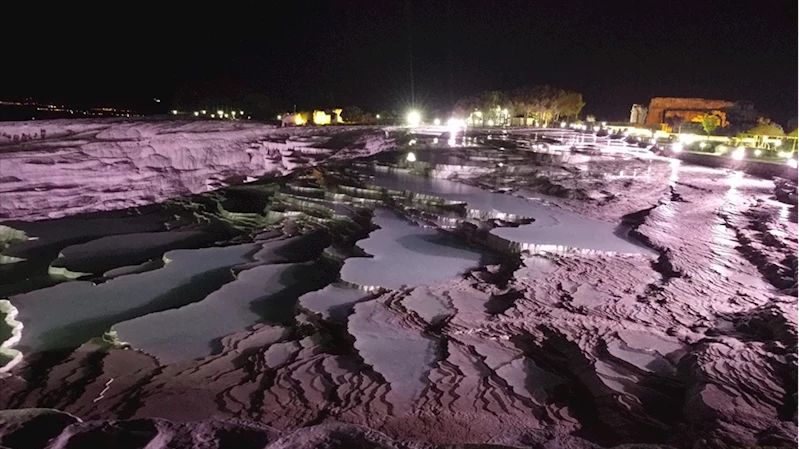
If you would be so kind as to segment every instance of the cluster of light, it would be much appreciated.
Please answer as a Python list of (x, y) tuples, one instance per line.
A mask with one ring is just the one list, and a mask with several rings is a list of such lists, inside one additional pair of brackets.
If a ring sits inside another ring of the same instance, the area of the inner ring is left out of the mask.
[(435, 126), (439, 126), (441, 124), (441, 120), (437, 118), (435, 118), (433, 123)]
[(672, 151), (676, 152), (677, 153), (682, 152), (683, 148), (683, 147), (682, 143), (678, 142), (672, 144)]
[(732, 154), (732, 158), (736, 160), (743, 160), (745, 156), (745, 147), (741, 146), (740, 145)]
[(757, 158), (758, 157), (762, 155), (762, 150), (758, 149), (756, 150), (755, 150), (754, 154)]
[(332, 121), (332, 116), (321, 110), (316, 110), (313, 112), (312, 119), (315, 125), (329, 125)]
[(421, 123), (421, 114), (417, 111), (412, 111), (408, 113), (407, 117), (407, 121), (408, 125), (412, 127), (416, 127), (420, 125)]

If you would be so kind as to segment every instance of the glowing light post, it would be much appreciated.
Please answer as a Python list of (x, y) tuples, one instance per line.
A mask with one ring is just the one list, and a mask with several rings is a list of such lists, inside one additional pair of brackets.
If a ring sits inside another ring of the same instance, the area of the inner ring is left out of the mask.
[(408, 125), (412, 128), (418, 127), (421, 123), (421, 114), (417, 111), (412, 111), (408, 113), (407, 117), (407, 121)]

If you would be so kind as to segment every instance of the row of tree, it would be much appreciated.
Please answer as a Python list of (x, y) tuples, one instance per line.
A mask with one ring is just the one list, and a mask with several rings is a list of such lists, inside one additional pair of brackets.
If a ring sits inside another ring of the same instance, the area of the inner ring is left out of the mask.
[(487, 91), (476, 95), (463, 98), (456, 103), (453, 112), (455, 116), (467, 118), (471, 117), (484, 124), (490, 121), (497, 123), (503, 123), (512, 117), (523, 116), (525, 125), (531, 119), (545, 125), (551, 122), (566, 118), (576, 118), (585, 105), (581, 93), (556, 88), (546, 85), (540, 86), (525, 86), (510, 92), (494, 91)]

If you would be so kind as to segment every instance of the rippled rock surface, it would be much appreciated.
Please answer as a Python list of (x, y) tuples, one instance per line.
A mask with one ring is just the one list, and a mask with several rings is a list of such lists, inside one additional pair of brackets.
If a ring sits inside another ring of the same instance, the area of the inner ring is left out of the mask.
[[(455, 447), (458, 443), (523, 447), (710, 447), (795, 447), (797, 382), (796, 209), (775, 199), (773, 182), (727, 171), (697, 167), (632, 151), (596, 156), (530, 152), (512, 139), (481, 136), (455, 142), (398, 136), (399, 148), (355, 163), (330, 161), (314, 168), (131, 209), (77, 215), (54, 220), (6, 222), (0, 229), (3, 331), (6, 374), (0, 380), (0, 405), (11, 410), (0, 413), (0, 444), (13, 448), (32, 420), (42, 423), (37, 447), (77, 447), (84, 442), (109, 445), (126, 438), (135, 447), (251, 447)], [(567, 133), (556, 137), (565, 143), (581, 136)], [(405, 163), (408, 150), (416, 152), (417, 163)]]

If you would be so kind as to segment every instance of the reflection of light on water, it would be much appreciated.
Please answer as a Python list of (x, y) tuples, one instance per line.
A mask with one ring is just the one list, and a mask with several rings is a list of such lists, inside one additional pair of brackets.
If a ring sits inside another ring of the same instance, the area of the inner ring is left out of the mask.
[(740, 186), (742, 182), (744, 177), (744, 173), (740, 171), (735, 171), (731, 173), (731, 174), (727, 179), (730, 187), (731, 189), (735, 189)]
[(672, 159), (670, 162), (671, 172), (669, 182), (671, 186), (675, 186), (678, 180), (679, 176), (679, 171), (681, 163), (681, 160), (677, 159)]
[(676, 213), (676, 206), (674, 202), (667, 202), (669, 203), (662, 204), (659, 208), (659, 212), (664, 218), (669, 219), (673, 217)]
[(790, 214), (790, 206), (786, 205), (782, 205), (780, 208), (779, 213), (779, 219), (783, 221), (788, 221)]

